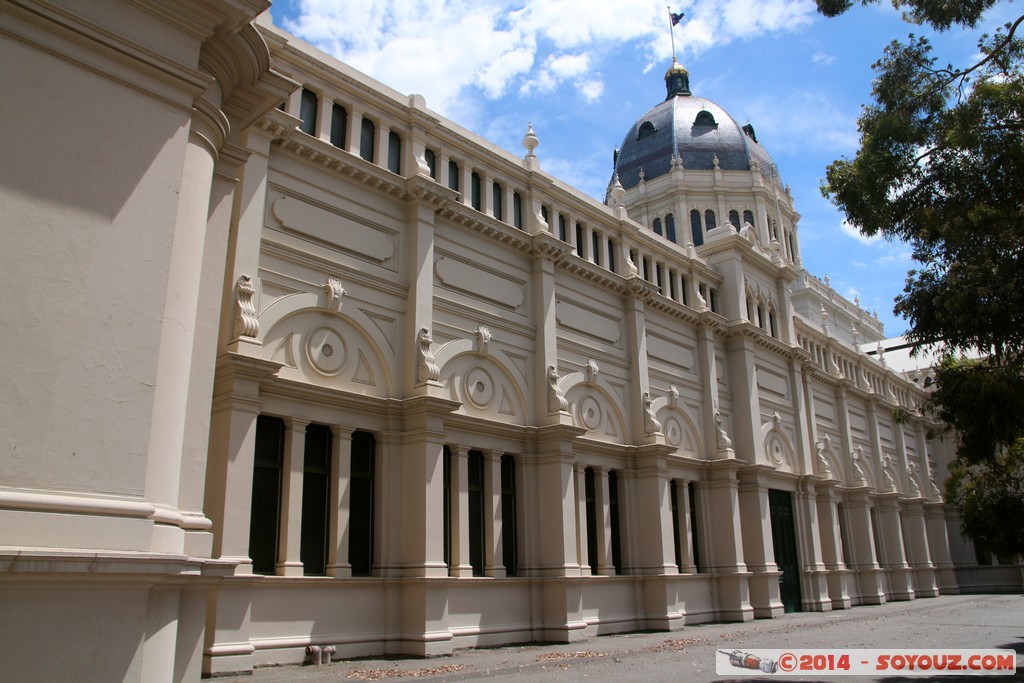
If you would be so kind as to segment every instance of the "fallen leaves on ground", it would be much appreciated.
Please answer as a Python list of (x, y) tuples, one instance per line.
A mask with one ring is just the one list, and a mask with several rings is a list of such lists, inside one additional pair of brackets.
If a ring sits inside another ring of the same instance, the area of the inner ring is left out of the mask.
[(549, 661), (576, 658), (592, 658), (605, 657), (608, 653), (592, 651), (577, 651), (575, 652), (557, 652), (542, 654), (537, 657), (537, 661)]
[(350, 672), (345, 677), (349, 679), (366, 680), (382, 680), (390, 678), (401, 678), (410, 677), (415, 678), (438, 675), (456, 672), (465, 669), (465, 665), (443, 665), (443, 666), (410, 670), (390, 669), (380, 669), (358, 670)]

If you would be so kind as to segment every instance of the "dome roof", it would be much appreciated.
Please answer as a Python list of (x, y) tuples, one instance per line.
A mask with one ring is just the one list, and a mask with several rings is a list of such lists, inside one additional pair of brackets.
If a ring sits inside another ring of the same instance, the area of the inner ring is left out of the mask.
[(639, 184), (641, 170), (648, 181), (671, 171), (673, 155), (680, 157), (683, 168), (691, 170), (713, 170), (716, 156), (721, 170), (750, 170), (756, 165), (767, 175), (775, 172), (775, 166), (768, 152), (758, 143), (752, 125), (742, 126), (718, 105), (707, 99), (690, 95), (687, 70), (674, 61), (665, 76), (668, 93), (666, 100), (652, 108), (635, 122), (626, 135), (616, 156), (615, 171), (622, 186), (627, 189)]

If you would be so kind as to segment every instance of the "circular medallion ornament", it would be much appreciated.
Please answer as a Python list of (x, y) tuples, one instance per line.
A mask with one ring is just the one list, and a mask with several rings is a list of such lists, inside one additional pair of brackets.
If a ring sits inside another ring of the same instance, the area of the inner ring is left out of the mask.
[(672, 446), (678, 448), (682, 441), (683, 430), (678, 418), (675, 416), (670, 416), (665, 421), (663, 428), (663, 432), (665, 436), (667, 443)]
[(600, 405), (597, 400), (590, 396), (586, 396), (580, 401), (579, 408), (579, 414), (581, 423), (589, 430), (594, 431), (600, 426), (602, 419), (602, 413)]
[(776, 436), (769, 441), (767, 450), (768, 456), (774, 465), (778, 466), (782, 465), (785, 458), (785, 449), (780, 439)]
[(465, 395), (472, 404), (479, 408), (487, 408), (491, 403), (494, 398), (495, 390), (493, 381), (488, 372), (481, 367), (476, 367), (467, 373), (464, 380)]
[(329, 328), (319, 327), (306, 336), (306, 351), (308, 359), (313, 368), (320, 373), (329, 376), (337, 374), (341, 369), (344, 363), (346, 355), (344, 342), (338, 333)]

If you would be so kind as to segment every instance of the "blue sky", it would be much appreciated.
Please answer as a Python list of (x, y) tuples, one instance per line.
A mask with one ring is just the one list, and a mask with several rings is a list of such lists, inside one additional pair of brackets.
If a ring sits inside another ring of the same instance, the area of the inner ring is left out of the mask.
[[(276, 24), (402, 93), (425, 95), (427, 106), (515, 154), (522, 154), (521, 139), (530, 121), (541, 141), (537, 152), (544, 170), (601, 200), (611, 172), (613, 153), (632, 123), (665, 97), (663, 75), (672, 58), (666, 5), (657, 0), (276, 0), (270, 8)], [(820, 194), (819, 186), (830, 161), (855, 155), (858, 144), (856, 117), (870, 98), (872, 66), (890, 40), (932, 32), (906, 23), (887, 1), (868, 8), (856, 7), (836, 20), (818, 16), (813, 0), (692, 0), (671, 5), (686, 15), (674, 33), (679, 60), (690, 72), (692, 91), (721, 105), (742, 124), (750, 122), (773, 157), (802, 217), (799, 228), (804, 266), (819, 278), (828, 275), (835, 290), (879, 314), (889, 337), (903, 333), (907, 324), (892, 313), (893, 298), (902, 291), (907, 271), (913, 267), (908, 245), (862, 238)], [(953, 30), (931, 37), (943, 61), (961, 65), (976, 56), (977, 32)], [(987, 16), (988, 31), (1017, 15), (1005, 1)]]

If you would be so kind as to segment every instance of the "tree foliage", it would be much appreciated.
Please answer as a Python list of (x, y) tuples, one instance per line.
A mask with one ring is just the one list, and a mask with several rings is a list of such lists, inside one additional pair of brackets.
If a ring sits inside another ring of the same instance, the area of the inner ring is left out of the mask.
[[(952, 501), (961, 505), (967, 532), (976, 538), (989, 515), (981, 513), (985, 500), (1003, 500), (993, 492), (1003, 476), (1009, 492), (1020, 482), (1019, 471), (1024, 433), (1024, 171), (1024, 42), (1018, 37), (1024, 15), (993, 34), (980, 36), (976, 63), (940, 66), (927, 38), (912, 35), (904, 42), (892, 41), (874, 67), (873, 100), (858, 119), (861, 146), (853, 159), (840, 159), (829, 166), (822, 191), (863, 234), (903, 239), (911, 245), (916, 263), (894, 308), (910, 322), (909, 340), (918, 347), (939, 343), (950, 356), (939, 368), (930, 408), (956, 432), (958, 461), (948, 489)], [(974, 29), (997, 0), (892, 0), (908, 20), (942, 31), (956, 25)], [(817, 0), (820, 13), (833, 17), (853, 7), (851, 0)], [(1019, 537), (1015, 547), (992, 547), (1005, 556), (1024, 553)], [(954, 361), (953, 357), (970, 353), (986, 355), (983, 362)], [(1001, 463), (1015, 452), (1018, 470)], [(877, 0), (860, 0), (862, 6)]]

